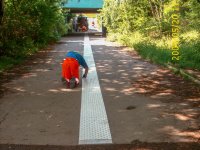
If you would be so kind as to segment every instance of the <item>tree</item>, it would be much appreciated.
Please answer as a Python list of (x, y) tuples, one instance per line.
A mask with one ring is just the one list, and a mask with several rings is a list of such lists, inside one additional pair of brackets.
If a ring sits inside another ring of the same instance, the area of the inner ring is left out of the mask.
[(156, 16), (154, 10), (152, 3), (152, 2), (153, 1), (149, 0), (149, 2), (152, 12), (152, 14), (154, 18), (155, 22), (157, 22)]
[(159, 0), (161, 1), (161, 19), (163, 20), (164, 19), (163, 14), (163, 0)]
[[(6, 3), (5, 8), (5, 14), (4, 12), (4, 8), (1, 0), (1, 15), (0, 22), (1, 20), (0, 33), (0, 57), (6, 56), (7, 57), (16, 57), (14, 58), (24, 57), (28, 54), (33, 52), (48, 44), (48, 43), (56, 41), (58, 38), (64, 34), (67, 34), (68, 29), (70, 28), (68, 24), (65, 23), (67, 12), (62, 9), (61, 5), (63, 5), (69, 0), (5, 0)], [(2, 22), (2, 17), (3, 19), (3, 25)]]
[(5, 0), (1, 0), (0, 7), (0, 26), (2, 23), (4, 14)]

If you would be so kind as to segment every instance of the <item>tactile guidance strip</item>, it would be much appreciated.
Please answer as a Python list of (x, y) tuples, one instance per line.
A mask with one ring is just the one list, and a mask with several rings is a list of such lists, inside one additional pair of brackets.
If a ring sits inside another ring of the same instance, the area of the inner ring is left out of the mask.
[(88, 36), (84, 36), (84, 57), (87, 63), (89, 68), (89, 72), (87, 78), (83, 78), (82, 81), (82, 89), (81, 110), (80, 127), (79, 136), (79, 144), (97, 144), (112, 143), (112, 140), (109, 126), (106, 112), (100, 87), (98, 78), (95, 64), (91, 47)]

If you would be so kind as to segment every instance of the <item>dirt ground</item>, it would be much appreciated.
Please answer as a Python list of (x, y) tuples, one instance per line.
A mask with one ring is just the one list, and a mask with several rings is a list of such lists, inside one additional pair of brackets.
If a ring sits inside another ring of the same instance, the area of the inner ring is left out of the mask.
[(5, 92), (9, 90), (4, 86), (3, 85), (17, 79), (22, 76), (26, 73), (30, 72), (31, 68), (36, 65), (38, 64), (33, 62), (44, 58), (45, 58), (48, 53), (49, 52), (50, 52), (51, 47), (55, 45), (56, 44), (53, 44), (45, 48), (34, 54), (29, 55), (29, 56), (19, 64), (16, 65), (10, 69), (6, 70), (1, 74), (0, 75), (0, 98), (3, 97)]
[[(196, 150), (200, 149), (200, 139), (198, 139), (200, 132), (200, 113), (190, 113), (180, 111), (183, 109), (198, 109), (200, 106), (200, 87), (196, 84), (186, 80), (182, 77), (178, 75), (174, 75), (171, 71), (163, 67), (159, 66), (156, 74), (150, 75), (141, 75), (136, 79), (132, 79), (131, 83), (135, 90), (137, 94), (152, 98), (160, 101), (164, 103), (172, 103), (170, 102), (181, 104), (179, 105), (172, 105), (170, 109), (165, 111), (167, 112), (171, 111), (170, 113), (178, 118), (187, 120), (187, 119), (191, 120), (191, 127), (184, 131), (185, 134), (188, 135), (192, 134), (193, 137), (196, 137), (194, 141), (189, 143), (185, 142), (176, 143), (170, 142), (165, 142), (151, 143), (143, 142), (136, 140), (132, 141), (131, 144), (120, 144), (102, 145), (68, 146), (38, 145), (14, 145), (4, 144), (0, 145), (0, 150), (69, 150), (67, 149), (74, 150), (137, 150), (135, 149), (144, 150)], [(9, 90), (4, 85), (20, 77), (24, 74), (29, 72), (33, 66), (37, 65), (36, 60), (45, 58), (50, 51), (52, 46), (55, 46), (55, 44), (49, 46), (35, 54), (30, 56), (25, 60), (21, 64), (17, 65), (11, 69), (4, 71), (4, 73), (0, 75), (0, 98), (4, 96)], [(134, 52), (129, 51), (130, 56), (134, 59), (150, 63), (152, 63), (141, 58)], [(119, 51), (126, 51), (126, 47), (119, 47)], [(126, 109), (135, 109), (134, 106)]]
[(130, 144), (112, 145), (96, 145), (78, 146), (56, 146), (48, 145), (42, 146), (24, 145), (0, 145), (0, 149), (3, 150), (199, 150), (200, 146), (200, 144), (198, 143), (145, 143), (138, 141), (134, 141)]
[[(173, 102), (181, 102), (185, 101), (190, 103), (193, 107), (200, 107), (200, 85), (197, 84), (185, 79), (179, 75), (178, 75), (174, 73), (170, 70), (162, 66), (159, 66), (159, 68), (157, 71), (157, 73), (152, 76), (143, 75), (139, 76), (139, 80), (135, 81), (132, 82), (132, 86), (137, 87), (137, 93), (152, 97), (153, 98), (161, 98), (159, 99), (166, 103)], [(133, 51), (129, 51), (129, 54), (132, 55), (134, 59), (140, 59), (149, 63), (153, 63), (147, 60), (144, 60)], [(169, 93), (172, 95), (170, 100), (168, 96), (170, 94)], [(122, 48), (125, 52), (128, 48)], [(200, 72), (195, 71), (196, 74), (199, 74)]]

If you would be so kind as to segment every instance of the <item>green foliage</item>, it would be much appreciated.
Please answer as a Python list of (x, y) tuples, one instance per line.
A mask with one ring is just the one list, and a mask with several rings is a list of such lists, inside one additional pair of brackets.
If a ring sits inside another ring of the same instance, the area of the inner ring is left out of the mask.
[(200, 6), (200, 2), (199, 2), (196, 0), (189, 0), (185, 2), (181, 2), (181, 11), (182, 13), (181, 14), (186, 18), (184, 19), (189, 19), (190, 21), (190, 26), (191, 24), (194, 28), (197, 24), (198, 25), (198, 29), (199, 29), (200, 17), (200, 11), (199, 13)]
[[(145, 0), (141, 1), (137, 0), (104, 0), (105, 2), (102, 10), (101, 11), (101, 15), (103, 19), (104, 26), (106, 26), (108, 30), (108, 35), (107, 39), (111, 41), (117, 41), (125, 45), (132, 47), (143, 57), (151, 60), (159, 64), (169, 63), (180, 67), (196, 69), (200, 70), (200, 10), (200, 3), (196, 0), (188, 0), (180, 1), (179, 8), (179, 12), (173, 11), (173, 5), (174, 1), (165, 0)], [(180, 40), (179, 45), (180, 60), (176, 61), (172, 61), (172, 15), (175, 13), (181, 16), (179, 18), (178, 31)], [(150, 1), (153, 7), (154, 15), (153, 15), (151, 6)]]
[(23, 60), (19, 58), (15, 59), (8, 57), (1, 57), (0, 60), (0, 75), (3, 71), (3, 70), (11, 68), (12, 66), (21, 62)]
[(27, 57), (26, 55), (35, 51), (36, 51), (47, 44), (55, 41), (64, 34), (66, 34), (69, 27), (65, 22), (65, 16), (69, 13), (61, 9), (61, 5), (67, 2), (66, 0), (14, 0), (16, 1), (10, 0), (6, 0), (5, 7), (5, 12), (3, 20), (3, 24), (0, 27), (0, 57), (19, 58)]

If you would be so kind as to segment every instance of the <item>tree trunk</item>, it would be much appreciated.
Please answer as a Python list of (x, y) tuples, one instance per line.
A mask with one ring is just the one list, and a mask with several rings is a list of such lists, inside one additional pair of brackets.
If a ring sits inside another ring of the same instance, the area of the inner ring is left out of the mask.
[(157, 14), (156, 12), (157, 16), (157, 17), (160, 23), (160, 17), (158, 7), (156, 3), (155, 8), (156, 6), (156, 10)]
[(0, 25), (1, 25), (3, 21), (4, 11), (5, 4), (5, 0), (1, 0), (0, 7)]
[(159, 22), (160, 22), (160, 15), (157, 4), (157, 0), (155, 0), (156, 5), (155, 3), (156, 10), (156, 14)]
[[(13, 0), (12, 0), (14, 9), (15, 9), (15, 12), (17, 10), (15, 5), (15, 1)], [(17, 2), (18, 2), (18, 1), (17, 0)]]
[(163, 20), (164, 19), (163, 14), (163, 0), (159, 0), (161, 1), (161, 19)]
[(149, 1), (151, 8), (153, 16), (155, 20), (156, 23), (157, 21), (156, 17), (153, 7), (151, 0), (149, 0)]

